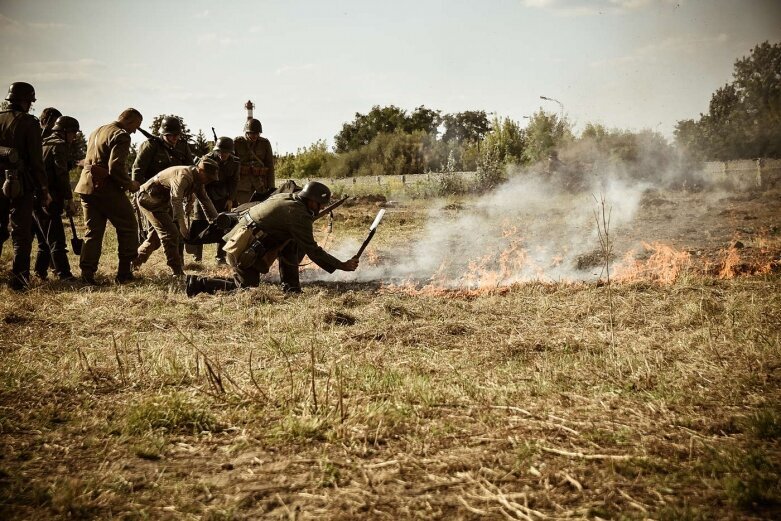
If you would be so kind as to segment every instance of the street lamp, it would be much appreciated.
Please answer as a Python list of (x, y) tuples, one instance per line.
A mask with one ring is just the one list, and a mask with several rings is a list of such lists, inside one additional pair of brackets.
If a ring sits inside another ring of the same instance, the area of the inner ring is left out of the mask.
[(547, 101), (551, 101), (556, 103), (559, 104), (560, 108), (560, 120), (563, 120), (564, 107), (562, 103), (559, 100), (541, 95), (540, 98)]

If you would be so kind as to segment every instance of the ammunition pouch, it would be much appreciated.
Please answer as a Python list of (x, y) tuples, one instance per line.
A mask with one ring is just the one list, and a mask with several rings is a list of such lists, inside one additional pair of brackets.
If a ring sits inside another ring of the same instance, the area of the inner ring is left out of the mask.
[(19, 164), (19, 158), (17, 150), (11, 147), (0, 146), (0, 162), (8, 168), (12, 166), (15, 167)]
[(229, 265), (236, 269), (256, 269), (262, 273), (267, 273), (279, 253), (280, 248), (274, 247), (272, 239), (252, 221), (248, 213), (244, 213), (240, 219), (238, 224), (227, 234), (222, 238), (225, 242), (223, 249), (226, 253), (226, 259)]
[(242, 165), (240, 168), (240, 175), (247, 176), (251, 175), (252, 176), (258, 177), (267, 175), (270, 169), (268, 167), (264, 167), (253, 165)]
[(97, 191), (101, 190), (106, 184), (110, 175), (108, 168), (98, 164), (87, 164), (84, 168), (91, 175), (93, 183), (93, 189)]

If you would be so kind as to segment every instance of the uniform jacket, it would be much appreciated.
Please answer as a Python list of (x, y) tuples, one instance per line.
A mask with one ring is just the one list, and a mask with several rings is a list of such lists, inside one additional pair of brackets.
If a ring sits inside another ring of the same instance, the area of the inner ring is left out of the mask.
[(249, 211), (250, 216), (259, 228), (279, 244), (291, 239), (297, 244), (301, 251), (320, 267), (330, 273), (334, 272), (341, 264), (339, 260), (329, 254), (318, 245), (313, 236), (313, 228), (314, 216), (306, 206), (305, 202), (295, 194), (282, 193), (272, 196), (265, 201), (252, 207)]
[(193, 164), (193, 156), (190, 148), (187, 142), (183, 139), (179, 139), (173, 149), (177, 154), (172, 154), (161, 144), (156, 140), (150, 140), (148, 139), (141, 144), (132, 168), (132, 178), (140, 183), (144, 183), (158, 173), (169, 167), (183, 165), (188, 166)]
[(219, 165), (219, 179), (206, 185), (206, 191), (210, 198), (214, 201), (229, 199), (235, 202), (239, 176), (240, 159), (234, 155), (229, 156), (226, 161), (221, 161), (220, 156), (218, 152), (213, 151), (206, 156), (216, 161)]
[(74, 191), (80, 194), (92, 194), (94, 190), (92, 176), (87, 165), (97, 164), (107, 168), (109, 172), (109, 177), (108, 181), (123, 190), (130, 189), (131, 179), (128, 174), (126, 165), (130, 147), (131, 137), (125, 130), (120, 127), (118, 121), (113, 122), (99, 127), (91, 133), (88, 139), (86, 156), (84, 160), (84, 168)]
[(186, 225), (183, 202), (189, 199), (191, 195), (195, 196), (209, 219), (214, 219), (218, 213), (206, 192), (204, 185), (196, 181), (196, 174), (197, 168), (193, 166), (172, 166), (160, 172), (142, 185), (141, 189), (151, 196), (153, 204), (162, 206), (170, 204), (173, 210), (174, 220), (181, 226)]
[[(269, 140), (261, 136), (254, 142), (249, 141), (246, 137), (241, 136), (234, 139), (235, 154), (239, 157), (241, 165), (240, 175), (259, 175), (265, 178), (266, 189), (275, 187), (275, 171), (273, 153), (271, 145)], [(265, 173), (260, 173), (259, 168), (268, 169)]]
[(33, 116), (21, 111), (16, 110), (12, 108), (0, 111), (0, 146), (10, 147), (16, 150), (23, 165), (20, 178), (25, 188), (29, 190), (39, 190), (46, 186), (46, 178), (43, 165), (41, 131), (39, 120)]
[(43, 141), (43, 158), (47, 179), (47, 184), (51, 197), (56, 200), (62, 201), (72, 199), (72, 192), (70, 184), (69, 169), (70, 148), (63, 138), (55, 134), (51, 134)]

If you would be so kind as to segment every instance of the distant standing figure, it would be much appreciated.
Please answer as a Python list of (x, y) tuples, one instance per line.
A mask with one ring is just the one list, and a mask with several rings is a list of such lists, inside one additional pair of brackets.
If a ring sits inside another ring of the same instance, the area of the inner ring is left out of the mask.
[(132, 280), (131, 261), (135, 258), (138, 245), (137, 224), (133, 208), (124, 191), (137, 192), (141, 184), (129, 177), (126, 164), (132, 135), (141, 125), (143, 118), (138, 110), (130, 108), (122, 112), (116, 121), (99, 127), (91, 133), (88, 139), (84, 167), (74, 192), (81, 195), (81, 202), (86, 228), (80, 261), (81, 275), (83, 281), (89, 284), (96, 284), (95, 277), (102, 251), (102, 244), (107, 221), (115, 227), (118, 241), (118, 267), (115, 281), (121, 284)]
[(237, 193), (237, 206), (249, 201), (255, 191), (261, 192), (266, 190), (275, 188), (275, 171), (272, 147), (269, 140), (261, 136), (262, 130), (261, 122), (256, 119), (248, 119), (244, 128), (244, 136), (235, 138), (235, 153), (239, 158), (241, 165)]
[(61, 215), (64, 210), (68, 216), (74, 216), (78, 209), (73, 199), (69, 174), (70, 146), (74, 141), (79, 130), (79, 123), (74, 117), (60, 116), (52, 127), (52, 133), (43, 140), (43, 157), (49, 192), (53, 201), (46, 207), (36, 202), (34, 216), (38, 224), (32, 228), (38, 240), (38, 250), (34, 270), (41, 279), (47, 279), (50, 264), (60, 280), (74, 280), (68, 258), (67, 241)]
[[(28, 113), (36, 97), (33, 86), (24, 82), (15, 82), (10, 85), (6, 99), (10, 106), (0, 112), (0, 174), (2, 178), (3, 190), (0, 194), (0, 247), (11, 236), (14, 250), (10, 285), (13, 290), (20, 291), (28, 288), (30, 276), (30, 258), (32, 243), (33, 205), (35, 195), (43, 205), (48, 205), (51, 201), (47, 186), (42, 157), (41, 130), (38, 119)], [(9, 224), (11, 228), (10, 235), (8, 230)]]
[(62, 116), (61, 112), (57, 109), (53, 107), (47, 107), (42, 110), (40, 116), (40, 122), (42, 138), (43, 139), (47, 138), (52, 133), (54, 124), (58, 118)]

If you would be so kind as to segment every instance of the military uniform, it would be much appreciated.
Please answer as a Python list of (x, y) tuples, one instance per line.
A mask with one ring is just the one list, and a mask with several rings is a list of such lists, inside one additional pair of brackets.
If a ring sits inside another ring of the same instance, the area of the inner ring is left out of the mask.
[[(12, 102), (9, 109), (0, 111), (0, 146), (13, 148), (19, 156), (19, 166), (17, 172), (22, 188), (22, 193), (11, 200), (0, 192), (0, 249), (9, 236), (12, 240), (14, 251), (12, 265), (13, 276), (11, 284), (14, 289), (23, 289), (28, 285), (30, 273), (30, 257), (32, 245), (33, 205), (34, 194), (46, 192), (46, 181), (42, 157), (41, 129), (38, 119), (22, 110)], [(11, 165), (4, 164), (0, 173), (5, 178), (5, 169), (12, 169)], [(8, 230), (9, 222), (11, 227), (10, 236)]]
[[(325, 251), (316, 242), (313, 235), (314, 215), (307, 207), (305, 202), (296, 194), (281, 193), (273, 196), (261, 203), (255, 205), (248, 211), (248, 215), (262, 233), (263, 237), (261, 241), (263, 250), (268, 251), (279, 249), (278, 265), (283, 288), (287, 290), (300, 291), (299, 276), (299, 264), (305, 255), (320, 267), (330, 273), (342, 267), (342, 262)], [(244, 287), (259, 286), (260, 275), (267, 272), (269, 267), (264, 259), (259, 257), (253, 266), (245, 267), (237, 266), (233, 259), (229, 258), (234, 268), (234, 280), (199, 277), (194, 278), (193, 285), (197, 292), (206, 292), (211, 293)]]
[(43, 157), (47, 180), (47, 184), (52, 201), (45, 210), (40, 204), (36, 204), (34, 214), (37, 226), (32, 227), (38, 240), (38, 250), (34, 270), (40, 277), (46, 279), (50, 264), (60, 279), (69, 279), (73, 277), (68, 258), (67, 241), (61, 215), (66, 206), (72, 199), (68, 165), (70, 154), (70, 148), (64, 139), (58, 133), (53, 133), (43, 140)]
[[(221, 161), (219, 151), (213, 151), (205, 156), (219, 163), (218, 180), (206, 185), (206, 192), (218, 212), (228, 211), (227, 204), (229, 200), (235, 204), (236, 202), (240, 163), (239, 158), (234, 155), (229, 156), (227, 160)], [(191, 226), (191, 236), (204, 230), (207, 224), (206, 215), (201, 205), (197, 205), (196, 217)], [(217, 246), (216, 259), (224, 259), (225, 253), (222, 247), (225, 243), (221, 241)], [(191, 247), (196, 258), (201, 258), (203, 245), (196, 245)]]
[[(128, 174), (126, 164), (131, 142), (130, 134), (116, 121), (97, 128), (89, 137), (84, 165), (80, 179), (74, 191), (80, 195), (86, 228), (80, 261), (82, 276), (85, 280), (92, 280), (98, 268), (107, 220), (116, 228), (119, 261), (117, 276), (118, 281), (133, 279), (129, 264), (135, 258), (138, 246), (137, 223), (133, 208), (125, 192), (132, 187), (132, 180)], [(99, 175), (92, 173), (91, 165), (96, 165), (108, 170), (108, 177), (101, 180)]]
[(134, 265), (139, 266), (148, 259), (151, 254), (162, 245), (170, 268), (175, 275), (183, 274), (183, 263), (179, 248), (181, 229), (186, 227), (183, 202), (193, 194), (203, 207), (209, 219), (215, 219), (217, 212), (207, 194), (204, 185), (198, 182), (196, 178), (197, 166), (174, 166), (164, 170), (142, 185), (138, 198), (138, 203), (144, 216), (152, 227), (146, 241), (138, 248), (138, 255)]
[(239, 158), (241, 165), (237, 193), (237, 204), (243, 204), (249, 201), (255, 191), (261, 192), (275, 187), (274, 162), (272, 147), (269, 140), (261, 136), (254, 143), (244, 136), (235, 138), (235, 153)]

